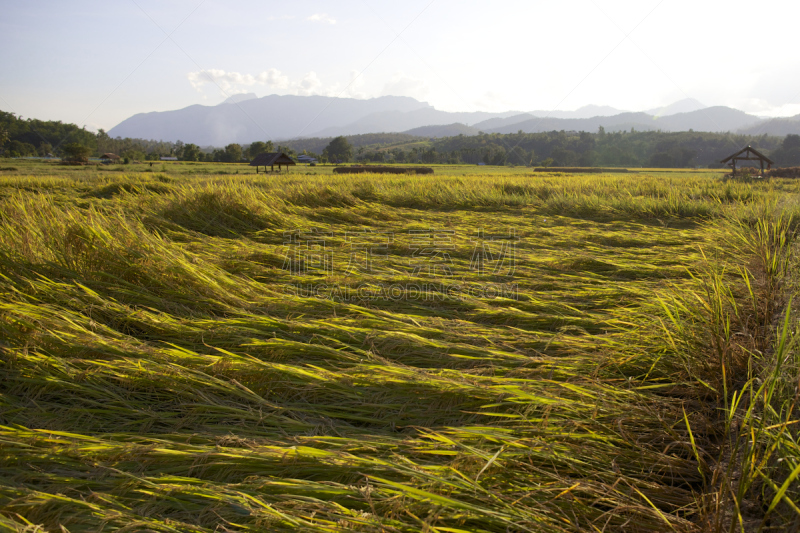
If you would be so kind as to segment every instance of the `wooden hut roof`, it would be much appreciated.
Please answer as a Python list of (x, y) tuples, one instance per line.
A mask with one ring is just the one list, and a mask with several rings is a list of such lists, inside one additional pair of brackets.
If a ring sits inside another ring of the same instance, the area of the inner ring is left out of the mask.
[(770, 159), (758, 151), (750, 146), (747, 147), (728, 157), (722, 160), (721, 163), (726, 163), (734, 159), (741, 160), (748, 160), (763, 161), (770, 164), (774, 164), (774, 162)]
[(120, 159), (120, 156), (117, 155), (113, 153), (104, 153), (101, 157), (101, 159)]
[(250, 162), (250, 166), (271, 166), (280, 164), (281, 165), (297, 165), (294, 161), (284, 153), (260, 153)]

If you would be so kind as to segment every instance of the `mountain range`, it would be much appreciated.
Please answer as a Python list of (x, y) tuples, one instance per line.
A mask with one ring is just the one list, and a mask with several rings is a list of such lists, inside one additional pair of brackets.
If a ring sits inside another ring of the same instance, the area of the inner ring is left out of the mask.
[(783, 135), (800, 132), (800, 115), (788, 118), (766, 119), (724, 106), (708, 107), (694, 99), (685, 99), (665, 107), (639, 112), (630, 112), (607, 106), (585, 106), (575, 111), (490, 112), (449, 112), (437, 110), (429, 104), (409, 97), (386, 96), (372, 99), (337, 98), (321, 96), (272, 95), (259, 98), (254, 94), (237, 94), (214, 106), (193, 105), (179, 110), (136, 114), (109, 130), (109, 136), (175, 141), (220, 147), (232, 143), (248, 144), (256, 140), (286, 140), (300, 138), (399, 132), (430, 138), (484, 133), (532, 133), (557, 130), (596, 132), (601, 127), (610, 132), (627, 130), (696, 131)]

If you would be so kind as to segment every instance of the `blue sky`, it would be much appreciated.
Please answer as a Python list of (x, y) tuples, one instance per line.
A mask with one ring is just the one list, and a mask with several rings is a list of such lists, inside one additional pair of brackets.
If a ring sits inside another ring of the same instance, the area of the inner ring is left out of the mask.
[(728, 105), (761, 115), (788, 116), (800, 113), (800, 57), (793, 50), (800, 4), (792, 2), (740, 2), (665, 0), (620, 1), (602, 0), (533, 1), (409, 0), (394, 2), (361, 0), (272, 2), (199, 0), (37, 1), (4, 1), (0, 31), (0, 109), (28, 117), (61, 120), (107, 130), (134, 113), (175, 109), (195, 104), (215, 105), (234, 93), (279, 94), (311, 94), (363, 98), (392, 94), (411, 96), (450, 111), (573, 109), (589, 104), (608, 105), (627, 110), (646, 110), (692, 96), (707, 105)]

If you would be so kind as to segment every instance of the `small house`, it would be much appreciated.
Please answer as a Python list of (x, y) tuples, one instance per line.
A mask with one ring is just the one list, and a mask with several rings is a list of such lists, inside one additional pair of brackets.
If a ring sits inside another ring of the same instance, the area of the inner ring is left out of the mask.
[(259, 154), (250, 162), (250, 166), (255, 166), (258, 174), (260, 166), (265, 167), (265, 173), (267, 171), (266, 167), (270, 167), (271, 171), (274, 171), (274, 166), (278, 166), (280, 171), (284, 165), (285, 167), (296, 166), (296, 162), (284, 153), (280, 152), (281, 153), (263, 153)]
[(120, 159), (121, 159), (120, 156), (113, 153), (104, 153), (100, 158), (102, 163), (104, 164), (119, 163)]
[(765, 164), (768, 171), (774, 163), (773, 161), (755, 149), (748, 145), (747, 147), (724, 159), (719, 163), (723, 164), (728, 163), (732, 168), (732, 175), (736, 177), (736, 165), (737, 161), (758, 161), (760, 164), (761, 175), (764, 176)]

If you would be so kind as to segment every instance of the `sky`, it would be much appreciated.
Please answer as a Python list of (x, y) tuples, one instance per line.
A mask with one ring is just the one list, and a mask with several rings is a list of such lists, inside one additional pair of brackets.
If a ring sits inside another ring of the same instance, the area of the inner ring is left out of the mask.
[(63, 121), (106, 131), (135, 113), (177, 109), (196, 104), (215, 105), (237, 93), (319, 95), (368, 99), (385, 95), (410, 96), (446, 111), (493, 111), (571, 110), (592, 104), (639, 112), (691, 97), (707, 105), (725, 105), (763, 116), (792, 116), (800, 113), (800, 54), (795, 53), (796, 24), (800, 16), (800, 2), (780, 1), (622, 0), (494, 0), (312, 1), (127, 0), (97, 1), (0, 0), (0, 109), (23, 117)]

